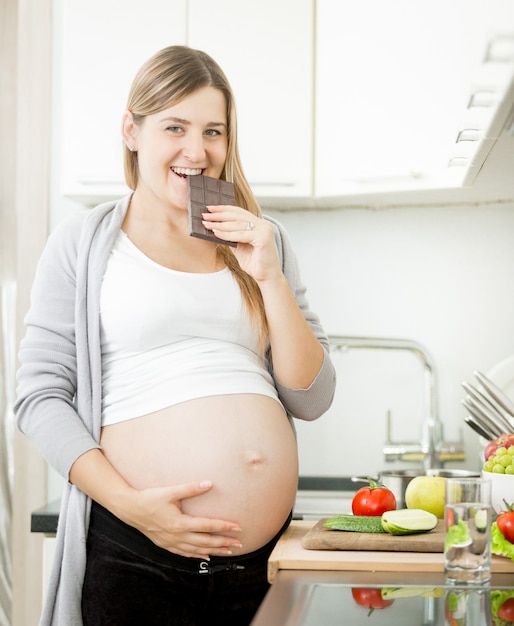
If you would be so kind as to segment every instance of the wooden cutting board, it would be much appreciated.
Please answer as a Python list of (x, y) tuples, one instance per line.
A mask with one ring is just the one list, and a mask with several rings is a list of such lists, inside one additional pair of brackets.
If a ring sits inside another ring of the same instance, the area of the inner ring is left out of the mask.
[(388, 533), (364, 533), (327, 529), (322, 526), (328, 517), (318, 521), (302, 538), (302, 545), (305, 549), (318, 550), (382, 551), (397, 552), (423, 552), (442, 553), (444, 543), (443, 520), (439, 520), (438, 524), (434, 530), (424, 533), (400, 536), (395, 536)]
[[(283, 534), (277, 543), (268, 561), (268, 579), (271, 584), (280, 570), (339, 571), (368, 572), (400, 572), (404, 574), (408, 572), (435, 572), (444, 575), (444, 560), (442, 552), (423, 552), (351, 550), (345, 551), (338, 549), (305, 549), (302, 545), (303, 540), (307, 533), (313, 529), (313, 521), (293, 520), (288, 528)], [(506, 573), (514, 575), (514, 562), (508, 558), (493, 555), (491, 562), (493, 573)]]

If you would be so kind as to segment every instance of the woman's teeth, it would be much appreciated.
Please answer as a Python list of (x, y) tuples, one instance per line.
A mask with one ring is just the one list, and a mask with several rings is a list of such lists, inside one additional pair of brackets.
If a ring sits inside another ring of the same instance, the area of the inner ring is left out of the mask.
[(189, 176), (187, 175), (193, 176), (202, 174), (203, 169), (180, 168), (182, 167), (171, 167), (172, 171), (181, 176), (184, 177)]

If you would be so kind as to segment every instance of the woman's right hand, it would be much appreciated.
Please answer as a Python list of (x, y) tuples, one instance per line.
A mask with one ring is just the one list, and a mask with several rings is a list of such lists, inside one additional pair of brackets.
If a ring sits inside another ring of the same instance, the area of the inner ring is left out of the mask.
[(224, 520), (190, 516), (182, 512), (182, 500), (200, 495), (209, 491), (212, 487), (211, 481), (200, 481), (168, 487), (159, 487), (140, 490), (131, 496), (131, 507), (118, 515), (122, 520), (136, 528), (158, 546), (180, 556), (208, 559), (209, 555), (224, 556), (232, 554), (232, 549), (242, 547), (237, 535), (241, 530), (238, 524)]

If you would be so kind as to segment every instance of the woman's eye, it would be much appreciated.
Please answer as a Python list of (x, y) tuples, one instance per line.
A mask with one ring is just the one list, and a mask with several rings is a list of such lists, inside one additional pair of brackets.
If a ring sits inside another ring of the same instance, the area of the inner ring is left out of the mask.
[(182, 128), (177, 126), (170, 126), (165, 129), (168, 131), (174, 133), (178, 133), (182, 132)]
[(205, 134), (209, 136), (217, 136), (221, 134), (218, 130), (214, 129), (209, 129), (205, 131)]

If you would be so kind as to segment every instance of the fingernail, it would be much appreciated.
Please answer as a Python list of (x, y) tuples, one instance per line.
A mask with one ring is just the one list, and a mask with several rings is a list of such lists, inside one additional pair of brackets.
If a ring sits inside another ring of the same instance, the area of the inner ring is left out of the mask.
[(203, 480), (202, 482), (201, 480), (199, 484), (201, 489), (206, 489), (212, 486), (212, 481), (208, 480)]

